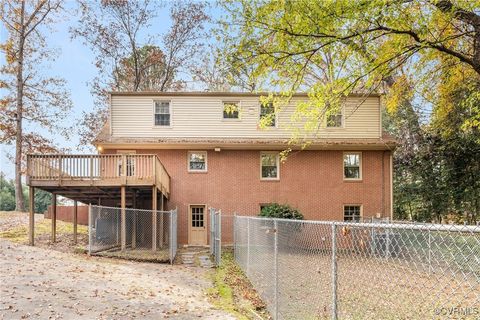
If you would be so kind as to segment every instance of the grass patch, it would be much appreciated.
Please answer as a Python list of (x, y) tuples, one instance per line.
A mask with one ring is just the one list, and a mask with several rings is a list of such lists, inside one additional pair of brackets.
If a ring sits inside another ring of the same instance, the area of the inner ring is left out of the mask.
[[(8, 230), (0, 232), (0, 238), (4, 238), (8, 239), (13, 242), (22, 243), (28, 243), (28, 225), (20, 225)], [(51, 219), (43, 219), (35, 223), (35, 237), (43, 235), (49, 235), (51, 232)], [(73, 224), (57, 220), (57, 234), (73, 234)], [(83, 225), (77, 225), (77, 232), (79, 235), (84, 234), (88, 234), (88, 227)]]
[(214, 271), (213, 275), (214, 287), (207, 292), (213, 303), (218, 307), (235, 315), (240, 319), (270, 319), (264, 303), (243, 272), (235, 262), (232, 251), (227, 251), (222, 254), (222, 265)]

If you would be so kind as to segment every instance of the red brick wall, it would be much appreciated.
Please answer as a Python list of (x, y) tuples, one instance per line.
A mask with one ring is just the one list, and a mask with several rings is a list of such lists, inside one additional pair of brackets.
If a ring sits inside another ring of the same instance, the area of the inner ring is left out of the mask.
[[(362, 151), (363, 181), (343, 181), (343, 151), (304, 151), (291, 154), (285, 162), (280, 165), (280, 181), (260, 181), (260, 151), (224, 150), (217, 152), (208, 149), (208, 173), (191, 173), (187, 171), (187, 150), (137, 150), (137, 153), (156, 153), (171, 177), (171, 197), (167, 205), (168, 209), (178, 207), (178, 243), (183, 244), (188, 243), (188, 205), (193, 204), (205, 204), (209, 207), (221, 209), (224, 214), (258, 215), (260, 204), (277, 202), (283, 204), (288, 204), (300, 210), (306, 219), (319, 220), (343, 220), (343, 205), (348, 204), (359, 204), (363, 206), (363, 217), (375, 216), (379, 213), (383, 216), (390, 216), (390, 151)], [(117, 150), (106, 150), (114, 154)]]
[[(73, 222), (74, 208), (73, 206), (58, 206), (57, 204), (57, 219), (62, 221), (69, 222)], [(88, 225), (88, 206), (78, 206), (78, 212), (77, 210), (78, 218), (78, 224), (83, 225)], [(48, 210), (45, 213), (45, 218), (46, 218), (50, 219), (52, 213), (51, 206), (48, 206)]]

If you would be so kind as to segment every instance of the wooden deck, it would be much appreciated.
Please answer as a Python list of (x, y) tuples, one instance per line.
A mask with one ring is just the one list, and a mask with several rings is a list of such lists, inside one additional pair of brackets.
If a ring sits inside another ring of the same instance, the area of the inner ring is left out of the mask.
[(27, 185), (55, 193), (73, 196), (79, 189), (78, 196), (79, 200), (85, 200), (90, 193), (94, 201), (97, 195), (102, 197), (123, 186), (141, 188), (154, 186), (168, 199), (170, 195), (170, 176), (156, 155), (127, 155), (123, 154), (113, 155), (81, 155), (50, 154), (46, 155), (27, 155), (27, 173), (26, 177)]
[[(57, 195), (74, 200), (74, 242), (76, 242), (77, 210), (77, 202), (98, 205), (108, 203), (122, 208), (121, 226), (122, 250), (125, 250), (125, 208), (130, 207), (137, 208), (137, 198), (150, 201), (148, 205), (152, 210), (152, 221), (156, 221), (156, 210), (163, 210), (165, 203), (170, 197), (170, 176), (156, 155), (140, 154), (77, 155), (57, 154), (49, 154), (45, 155), (27, 155), (27, 164), (26, 182), (30, 189), (29, 196), (30, 211), (29, 236), (30, 244), (34, 245), (34, 205), (35, 189), (41, 189), (52, 193), (52, 230), (51, 241), (56, 242), (56, 211)], [(156, 245), (152, 245), (152, 249), (156, 251)]]

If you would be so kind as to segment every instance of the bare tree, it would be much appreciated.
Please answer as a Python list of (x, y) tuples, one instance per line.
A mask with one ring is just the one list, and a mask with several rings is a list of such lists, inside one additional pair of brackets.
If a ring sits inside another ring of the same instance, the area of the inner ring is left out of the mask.
[(71, 106), (69, 95), (64, 87), (64, 80), (52, 77), (45, 77), (40, 74), (39, 70), (44, 62), (54, 60), (54, 52), (49, 50), (42, 32), (54, 23), (59, 13), (63, 11), (61, 1), (40, 0), (36, 1), (8, 0), (1, 0), (0, 5), (0, 19), (8, 32), (8, 38), (0, 46), (7, 59), (7, 64), (0, 69), (0, 88), (6, 89), (7, 94), (0, 100), (0, 126), (1, 132), (0, 143), (15, 143), (15, 186), (16, 210), (25, 211), (22, 189), (22, 161), (26, 152), (50, 150), (54, 149), (52, 140), (44, 137), (38, 129), (33, 129), (29, 132), (25, 130), (25, 125), (32, 124), (31, 128), (40, 127), (52, 133), (61, 131), (66, 134), (58, 124)]
[(194, 81), (202, 85), (206, 90), (213, 91), (230, 91), (253, 92), (259, 88), (259, 81), (253, 75), (254, 67), (247, 64), (242, 64), (236, 63), (228, 59), (224, 59), (219, 50), (215, 50), (215, 48), (210, 47), (209, 53), (205, 54), (203, 58), (197, 63), (191, 66), (191, 71)]
[(187, 71), (189, 67), (196, 63), (194, 57), (200, 52), (203, 47), (204, 29), (204, 23), (210, 19), (206, 13), (206, 3), (197, 1), (178, 1), (170, 8), (170, 15), (172, 22), (172, 26), (167, 34), (163, 38), (163, 45), (166, 56), (166, 67), (165, 76), (160, 91), (169, 91), (168, 85), (170, 78), (175, 76), (182, 71)]
[(92, 82), (92, 91), (96, 97), (95, 109), (91, 112), (82, 114), (80, 133), (82, 145), (88, 145), (95, 138), (104, 126), (108, 116), (107, 109), (107, 92), (112, 91), (145, 91), (150, 90), (163, 91), (180, 90), (184, 88), (184, 82), (178, 79), (178, 74), (184, 70), (201, 45), (200, 39), (203, 37), (204, 23), (208, 18), (205, 12), (205, 3), (194, 1), (176, 1), (171, 4), (170, 13), (172, 24), (171, 28), (163, 37), (161, 43), (157, 45), (158, 35), (146, 35), (153, 22), (157, 12), (162, 8), (158, 2), (154, 1), (117, 0), (103, 1), (98, 5), (94, 5), (88, 0), (79, 0), (80, 18), (78, 27), (72, 29), (71, 33), (74, 38), (80, 38), (95, 52), (95, 65), (100, 73)]

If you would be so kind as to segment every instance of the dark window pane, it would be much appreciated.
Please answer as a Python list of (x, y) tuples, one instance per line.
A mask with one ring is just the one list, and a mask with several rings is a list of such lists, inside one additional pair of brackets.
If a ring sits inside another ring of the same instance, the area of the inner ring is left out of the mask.
[(275, 166), (262, 166), (262, 178), (277, 178), (277, 167)]
[(224, 103), (223, 118), (226, 119), (238, 119), (239, 117), (239, 109), (237, 104), (235, 103)]
[(238, 111), (233, 111), (229, 112), (225, 111), (223, 113), (223, 118), (228, 119), (237, 119), (239, 118), (239, 114)]
[(361, 207), (359, 206), (345, 206), (344, 209), (344, 221), (359, 222), (361, 217), (360, 212), (361, 214)]
[(360, 172), (359, 167), (346, 167), (345, 166), (344, 171), (345, 178), (353, 179), (357, 179), (360, 178)]
[(155, 114), (155, 125), (168, 126), (170, 125), (170, 114)]
[(205, 163), (203, 162), (190, 162), (190, 169), (193, 170), (205, 170)]

